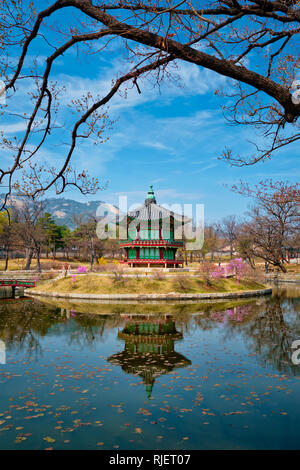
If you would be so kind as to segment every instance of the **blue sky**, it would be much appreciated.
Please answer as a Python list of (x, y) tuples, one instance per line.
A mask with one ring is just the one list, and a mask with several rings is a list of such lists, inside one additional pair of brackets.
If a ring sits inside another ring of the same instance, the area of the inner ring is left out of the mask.
[[(148, 189), (149, 184), (153, 184), (158, 203), (203, 203), (205, 207), (205, 219), (210, 222), (231, 214), (242, 216), (250, 201), (231, 192), (228, 187), (242, 180), (254, 184), (265, 178), (282, 179), (292, 182), (299, 181), (299, 144), (293, 144), (277, 152), (270, 161), (251, 166), (238, 168), (218, 159), (225, 147), (230, 147), (234, 152), (246, 155), (254, 150), (248, 141), (254, 139), (253, 131), (242, 126), (234, 127), (225, 122), (221, 109), (224, 99), (217, 97), (213, 92), (221, 86), (230, 86), (230, 82), (223, 77), (190, 64), (180, 62), (172, 72), (181, 79), (163, 82), (160, 88), (153, 86), (152, 80), (140, 80), (139, 85), (142, 93), (138, 94), (136, 87), (114, 97), (106, 109), (114, 124), (106, 133), (109, 141), (96, 146), (90, 141), (81, 142), (74, 154), (73, 163), (77, 170), (85, 169), (103, 183), (108, 182), (106, 190), (93, 196), (82, 196), (77, 190), (68, 190), (63, 196), (79, 200), (102, 200), (117, 205), (119, 194), (128, 195), (130, 204), (142, 202)], [(120, 42), (116, 40), (111, 42), (104, 52), (97, 54), (85, 54), (78, 59), (75, 48), (57, 61), (52, 73), (52, 79), (64, 85), (65, 89), (61, 96), (61, 103), (64, 105), (88, 92), (102, 96), (108, 91), (112, 80), (121, 71), (126, 70), (127, 65), (119, 51)], [(54, 132), (48, 143), (38, 155), (38, 160), (58, 167), (65, 155), (70, 138), (69, 130), (74, 118), (65, 108), (58, 119), (63, 128)], [(36, 56), (42, 69), (50, 50), (44, 41), (37, 40), (29, 52), (27, 68)], [(11, 135), (16, 132), (21, 134), (23, 124), (16, 116), (2, 121), (6, 132)], [(30, 104), (20, 97), (9, 104), (11, 110), (29, 109)], [(30, 86), (25, 81), (19, 91), (24, 97)], [(8, 161), (9, 155), (2, 150), (1, 159)], [(19, 52), (15, 49), (15, 58)]]

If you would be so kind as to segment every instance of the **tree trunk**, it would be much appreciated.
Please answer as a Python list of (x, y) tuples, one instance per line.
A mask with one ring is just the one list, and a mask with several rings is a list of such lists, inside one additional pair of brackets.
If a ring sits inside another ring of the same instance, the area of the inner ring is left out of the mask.
[(287, 273), (287, 271), (284, 265), (285, 264), (279, 263), (278, 265), (281, 270), (283, 273)]
[(5, 264), (4, 270), (5, 272), (8, 268), (9, 253), (9, 249), (6, 249)]
[(40, 258), (40, 252), (41, 250), (39, 246), (36, 250), (37, 260), (37, 271), (40, 272), (42, 271), (41, 267)]
[(90, 270), (92, 271), (94, 261), (95, 255), (94, 251), (91, 252), (90, 261)]
[(27, 255), (25, 268), (23, 269), (27, 270), (31, 269), (30, 268), (33, 256), (33, 250), (34, 249), (30, 248)]

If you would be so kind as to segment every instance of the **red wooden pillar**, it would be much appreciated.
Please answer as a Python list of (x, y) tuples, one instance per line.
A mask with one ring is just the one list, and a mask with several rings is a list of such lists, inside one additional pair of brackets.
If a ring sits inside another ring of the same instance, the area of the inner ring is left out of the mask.
[(160, 259), (163, 259), (163, 248), (160, 248)]

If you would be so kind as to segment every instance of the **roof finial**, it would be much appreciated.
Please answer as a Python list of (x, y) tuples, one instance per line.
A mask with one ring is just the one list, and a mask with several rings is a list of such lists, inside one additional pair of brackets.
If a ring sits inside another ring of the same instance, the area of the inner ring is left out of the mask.
[(150, 188), (149, 188), (145, 202), (145, 204), (154, 203), (156, 203), (156, 199), (154, 194), (153, 185), (150, 185)]

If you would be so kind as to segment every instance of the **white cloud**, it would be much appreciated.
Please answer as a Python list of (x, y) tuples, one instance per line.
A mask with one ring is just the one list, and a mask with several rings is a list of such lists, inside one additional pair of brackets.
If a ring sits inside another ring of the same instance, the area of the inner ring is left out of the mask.
[[(174, 204), (174, 203), (183, 205), (185, 203), (201, 203), (205, 195), (201, 192), (196, 191), (192, 192), (180, 192), (175, 188), (157, 189), (156, 190), (154, 186), (154, 190), (157, 202), (159, 205)], [(126, 196), (128, 203), (128, 209), (130, 206), (130, 210), (141, 205), (144, 201), (147, 193), (148, 185), (144, 184), (144, 190), (123, 191), (117, 192), (113, 192), (109, 191), (105, 192), (105, 201), (109, 202), (117, 206), (119, 205), (119, 196)], [(154, 184), (154, 181), (150, 182)]]
[[(211, 71), (189, 63), (178, 60), (176, 64), (170, 64), (170, 71), (173, 72), (173, 79), (167, 79), (161, 83), (159, 89), (155, 84), (155, 78), (152, 79), (143, 77), (138, 80), (139, 86), (141, 90), (141, 94), (138, 93), (137, 88), (128, 82), (121, 87), (120, 92), (115, 95), (109, 103), (110, 112), (116, 113), (124, 109), (132, 108), (148, 102), (152, 102), (158, 99), (162, 96), (164, 100), (174, 98), (180, 96), (193, 96), (202, 95), (217, 88), (225, 83), (227, 78)], [(65, 105), (70, 104), (70, 100), (80, 98), (89, 92), (95, 97), (99, 96), (101, 98), (107, 94), (111, 88), (113, 80), (120, 76), (120, 72), (125, 73), (124, 65), (119, 59), (115, 59), (109, 66), (102, 66), (97, 76), (93, 78), (89, 78), (71, 75), (63, 73), (57, 75), (53, 78), (66, 87), (66, 91), (62, 99)]]
[(171, 147), (160, 142), (151, 142), (147, 141), (142, 143), (145, 147), (148, 147), (153, 148), (157, 150), (162, 150), (171, 151), (173, 150), (172, 147)]
[(25, 130), (27, 126), (27, 123), (23, 120), (21, 120), (21, 121), (17, 123), (0, 125), (0, 131), (4, 132), (6, 134), (15, 134), (17, 133)]

